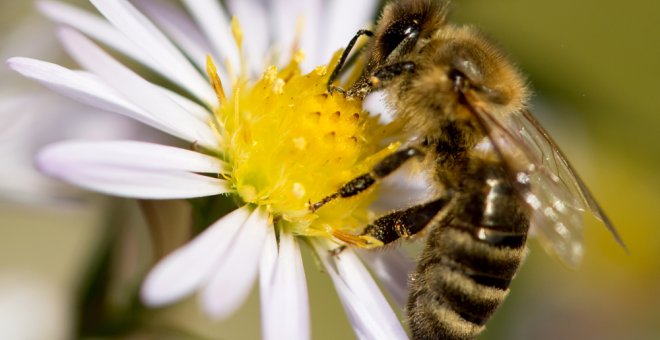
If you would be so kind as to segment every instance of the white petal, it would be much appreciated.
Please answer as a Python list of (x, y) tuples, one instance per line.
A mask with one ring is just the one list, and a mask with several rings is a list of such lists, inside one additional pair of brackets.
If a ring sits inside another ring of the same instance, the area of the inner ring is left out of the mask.
[[(165, 199), (201, 197), (220, 194), (228, 192), (225, 180), (186, 172), (190, 168), (210, 170), (215, 164), (202, 156), (193, 155), (184, 150), (177, 150), (173, 148), (148, 146), (148, 143), (139, 143), (140, 146), (133, 150), (122, 149), (122, 145), (138, 145), (138, 143), (119, 144), (105, 143), (69, 143), (50, 144), (37, 155), (37, 165), (42, 172), (68, 182), (93, 190), (109, 194), (134, 198)], [(194, 161), (196, 164), (190, 166), (179, 163), (176, 159)], [(101, 145), (100, 152), (105, 150), (106, 154), (95, 153), (94, 145)], [(170, 156), (175, 158), (168, 160)]]
[(376, 15), (377, 1), (371, 0), (364, 0), (360, 1), (350, 0), (337, 0), (326, 2), (326, 7), (324, 13), (325, 22), (323, 26), (324, 30), (323, 44), (320, 45), (321, 52), (321, 56), (329, 59), (332, 54), (340, 48), (344, 48), (355, 34), (359, 28), (368, 28), (371, 22)]
[(151, 0), (138, 0), (134, 2), (141, 10), (152, 18), (159, 26), (181, 49), (195, 64), (200, 70), (205, 70), (206, 66), (206, 56), (211, 53), (211, 49), (207, 41), (202, 33), (191, 19), (180, 7), (164, 1), (155, 2)]
[(230, 22), (227, 15), (217, 0), (184, 0), (184, 4), (199, 24), (204, 32), (208, 40), (213, 46), (217, 55), (221, 58), (223, 64), (225, 59), (228, 59), (234, 69), (238, 70), (240, 63), (239, 53), (233, 37), (231, 33)]
[(127, 1), (123, 0), (107, 1), (91, 0), (95, 7), (120, 31), (146, 54), (162, 67), (168, 70), (168, 74), (186, 89), (206, 103), (211, 104), (215, 102), (216, 96), (209, 83), (190, 63), (182, 53), (154, 25)]
[[(39, 9), (47, 16), (53, 20), (70, 26), (103, 43), (115, 49), (121, 53), (139, 62), (166, 77), (177, 84), (179, 80), (173, 77), (168, 67), (163, 67), (146, 54), (130, 40), (104, 19), (83, 10), (67, 4), (51, 1), (40, 1), (38, 4)], [(193, 60), (199, 61), (198, 67), (204, 70), (206, 54), (203, 49), (189, 40), (178, 39), (183, 43), (182, 48)], [(182, 34), (181, 29), (174, 32), (180, 39)], [(157, 6), (150, 5), (153, 7), (163, 7), (161, 5)], [(187, 30), (185, 33), (190, 34)]]
[[(40, 11), (46, 16), (55, 21), (72, 27), (101, 42), (109, 46), (123, 54), (149, 67), (158, 72), (162, 73), (158, 64), (155, 64), (150, 57), (129, 40), (108, 22), (99, 16), (95, 15), (71, 5), (54, 1), (38, 1), (37, 5)], [(167, 76), (167, 72), (163, 75)]]
[(408, 291), (408, 280), (409, 274), (415, 269), (415, 262), (398, 249), (386, 249), (375, 251), (360, 251), (361, 258), (365, 259), (376, 275), (378, 276), (379, 280), (389, 292), (394, 301), (402, 308), (406, 306)]
[(55, 64), (28, 58), (16, 57), (8, 60), (7, 63), (8, 67), (20, 73), (24, 76), (39, 82), (56, 92), (84, 103), (95, 107), (114, 112), (130, 117), (154, 127), (164, 129), (163, 125), (158, 123), (151, 117), (143, 111), (128, 102), (117, 95), (115, 91), (111, 89), (92, 76), (70, 70)]
[(262, 256), (260, 260), (259, 277), (259, 284), (261, 308), (262, 338), (266, 338), (271, 333), (269, 324), (270, 320), (268, 319), (271, 312), (274, 291), (272, 287), (275, 277), (275, 268), (277, 267), (279, 252), (277, 238), (273, 227), (273, 230), (267, 233)]
[(345, 310), (359, 339), (407, 339), (407, 335), (398, 319), (375, 283), (356, 255), (349, 249), (344, 250), (341, 254), (333, 256), (329, 254), (328, 249), (318, 243), (314, 244), (317, 252), (333, 281)]
[(272, 339), (310, 339), (310, 319), (306, 280), (299, 245), (290, 233), (280, 233), (280, 240), (279, 255), (274, 233), (267, 239), (262, 260), (260, 278), (260, 288), (263, 338), (267, 340)]
[(224, 255), (238, 231), (248, 218), (250, 212), (247, 207), (242, 207), (222, 218), (199, 235), (193, 240), (161, 260), (148, 274), (141, 288), (141, 297), (145, 304), (152, 306), (159, 306), (168, 304), (189, 295), (198, 288), (212, 275), (214, 270), (223, 259)]
[(69, 141), (49, 145), (51, 154), (58, 153), (58, 159), (63, 162), (69, 162), (74, 163), (83, 162), (89, 165), (108, 166), (143, 169), (166, 170), (218, 174), (227, 169), (227, 164), (217, 158), (197, 152), (174, 147), (151, 143), (130, 141), (111, 141), (83, 142)]
[[(207, 124), (209, 123), (212, 113), (208, 109), (193, 101), (167, 88), (153, 84), (152, 85), (157, 88), (166, 96), (188, 113), (199, 119), (202, 123)], [(121, 94), (119, 94), (105, 85), (101, 79), (93, 73), (85, 71), (73, 71), (86, 78), (91, 82), (99, 83), (99, 86), (103, 86), (105, 92), (106, 91), (117, 97), (115, 100), (140, 112), (142, 114), (148, 114), (121, 98)], [(158, 115), (151, 115), (155, 121), (159, 119)], [(175, 136), (178, 132), (174, 131)]]
[(199, 119), (206, 124), (210, 122), (212, 113), (208, 109), (193, 101), (167, 88), (156, 85), (153, 85), (157, 87), (168, 97), (184, 110)]
[[(123, 115), (185, 140), (189, 140), (189, 136), (176, 127), (169, 127), (166, 122), (161, 120), (159, 116), (154, 116), (123, 99), (120, 94), (116, 92), (95, 75), (88, 72), (70, 70), (55, 64), (28, 58), (15, 57), (8, 60), (6, 65), (24, 76), (39, 82), (55, 92), (94, 107)], [(200, 115), (199, 111), (195, 115)]]
[(178, 105), (158, 88), (141, 77), (134, 72), (118, 62), (83, 35), (73, 30), (62, 28), (60, 32), (60, 37), (71, 54), (81, 65), (95, 73), (128, 100), (145, 111), (159, 118), (169, 129), (181, 131), (180, 133), (186, 136), (186, 140), (194, 142), (211, 149), (216, 149), (218, 145), (215, 133), (209, 124), (204, 123)]
[(268, 230), (273, 228), (268, 219), (268, 214), (263, 207), (254, 211), (244, 224), (217, 266), (212, 277), (203, 289), (200, 299), (203, 307), (207, 314), (216, 319), (224, 319), (241, 306), (249, 294), (257, 275), (261, 254)]

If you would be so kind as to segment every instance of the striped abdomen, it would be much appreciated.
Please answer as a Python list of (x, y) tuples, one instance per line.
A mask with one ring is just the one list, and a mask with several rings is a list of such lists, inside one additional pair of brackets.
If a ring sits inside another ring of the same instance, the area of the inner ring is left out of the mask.
[(483, 330), (485, 324), (507, 295), (509, 283), (515, 274), (525, 254), (525, 242), (529, 224), (526, 211), (510, 184), (504, 180), (500, 167), (483, 165), (482, 169), (477, 169), (457, 196), (451, 217), (432, 226), (415, 272), (411, 278), (407, 310), (410, 328), (414, 339), (472, 339)]

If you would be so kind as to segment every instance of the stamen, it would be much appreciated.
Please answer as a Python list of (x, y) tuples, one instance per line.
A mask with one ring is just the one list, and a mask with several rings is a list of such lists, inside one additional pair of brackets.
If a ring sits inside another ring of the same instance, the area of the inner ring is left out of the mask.
[(221, 106), (225, 106), (227, 103), (227, 98), (224, 91), (221, 81), (218, 75), (216, 67), (210, 55), (207, 55), (206, 64), (206, 71), (210, 78), (211, 84), (215, 91), (217, 96), (218, 102)]
[(248, 74), (247, 70), (247, 66), (244, 60), (246, 60), (244, 53), (242, 42), (243, 40), (243, 34), (238, 18), (234, 15), (231, 22), (231, 31), (239, 51), (241, 65), (240, 65), (241, 74)]
[(232, 19), (231, 24), (231, 28), (232, 34), (239, 50), (240, 51), (242, 51), (242, 45), (243, 35), (241, 27), (238, 19), (235, 15)]
[(300, 43), (306, 22), (305, 21), (305, 17), (301, 15), (296, 21), (295, 32), (294, 39), (291, 48), (291, 54), (294, 55), (298, 52), (300, 51)]

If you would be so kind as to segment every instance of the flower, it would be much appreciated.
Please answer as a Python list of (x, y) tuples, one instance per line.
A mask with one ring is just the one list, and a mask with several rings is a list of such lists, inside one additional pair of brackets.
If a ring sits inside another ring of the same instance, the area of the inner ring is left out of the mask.
[[(232, 21), (216, 1), (191, 0), (182, 2), (196, 20), (192, 21), (176, 7), (137, 1), (152, 21), (126, 1), (90, 1), (107, 20), (60, 2), (39, 2), (43, 13), (64, 25), (58, 34), (68, 52), (86, 71), (71, 70), (55, 64), (27, 58), (11, 58), (8, 66), (60, 93), (99, 108), (127, 116), (192, 144), (192, 150), (158, 144), (131, 141), (63, 142), (50, 145), (39, 154), (36, 162), (44, 173), (95, 191), (131, 198), (166, 199), (228, 195), (237, 202), (237, 208), (208, 227), (192, 241), (166, 257), (151, 270), (142, 287), (142, 300), (150, 306), (162, 306), (200, 291), (201, 305), (212, 318), (224, 318), (241, 305), (258, 275), (261, 295), (263, 333), (265, 338), (304, 339), (310, 336), (307, 289), (300, 251), (300, 242), (310, 244), (332, 279), (359, 338), (406, 338), (405, 331), (364, 265), (350, 248), (333, 257), (328, 253), (344, 241), (361, 242), (358, 229), (368, 221), (368, 207), (375, 198), (375, 190), (349, 200), (336, 200), (313, 214), (307, 205), (335, 191), (341, 184), (370, 169), (378, 160), (397, 149), (397, 144), (381, 147), (387, 129), (361, 109), (362, 102), (339, 94), (329, 95), (325, 87), (329, 75), (328, 66), (315, 66), (328, 61), (373, 14), (377, 2), (319, 1), (268, 3), (253, 1), (230, 1), (226, 3), (237, 19)], [(164, 79), (156, 85), (108, 54), (88, 37), (99, 41), (143, 65)], [(402, 283), (390, 277), (385, 284), (401, 290)], [(214, 60), (227, 62), (217, 70)], [(376, 273), (389, 273), (387, 265)], [(337, 52), (329, 64), (336, 64)], [(208, 80), (200, 70), (207, 70)]]

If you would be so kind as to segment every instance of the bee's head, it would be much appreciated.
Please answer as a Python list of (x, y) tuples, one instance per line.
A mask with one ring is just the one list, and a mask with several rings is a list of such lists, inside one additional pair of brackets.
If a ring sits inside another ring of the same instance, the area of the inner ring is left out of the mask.
[(414, 50), (419, 40), (427, 38), (445, 23), (448, 10), (447, 1), (419, 0), (405, 0), (401, 1), (394, 1), (386, 6), (376, 28), (372, 44), (369, 63), (371, 68), (392, 62), (400, 61), (405, 55)]

